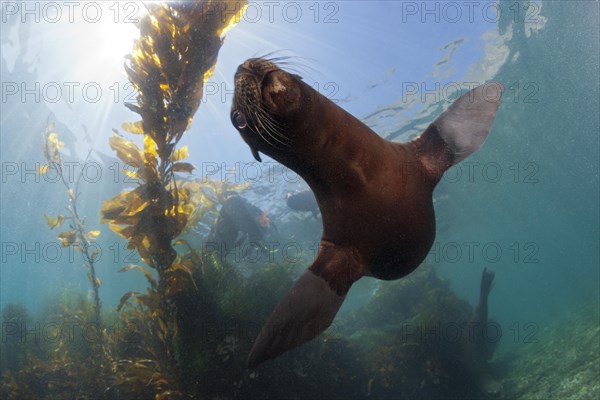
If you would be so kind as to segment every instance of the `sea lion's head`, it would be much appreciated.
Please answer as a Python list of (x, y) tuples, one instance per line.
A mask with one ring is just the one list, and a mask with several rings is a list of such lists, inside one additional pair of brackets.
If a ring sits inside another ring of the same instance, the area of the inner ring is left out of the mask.
[(302, 81), (301, 76), (284, 71), (271, 60), (260, 58), (253, 58), (246, 61), (238, 67), (235, 77), (235, 92), (230, 116), (233, 125), (240, 133), (245, 142), (249, 145), (256, 160), (261, 162), (259, 151), (277, 159), (287, 154), (294, 145), (299, 127), (306, 123), (306, 115), (310, 115), (313, 104), (311, 100), (311, 91), (316, 92)]

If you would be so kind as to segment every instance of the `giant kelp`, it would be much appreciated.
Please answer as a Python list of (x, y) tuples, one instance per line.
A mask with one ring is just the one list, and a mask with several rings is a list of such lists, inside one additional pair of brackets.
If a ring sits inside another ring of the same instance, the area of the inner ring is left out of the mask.
[[(127, 73), (138, 93), (137, 104), (126, 104), (130, 109), (141, 115), (142, 121), (122, 124), (124, 131), (143, 136), (143, 148), (117, 134), (110, 138), (110, 145), (129, 168), (124, 173), (139, 180), (139, 186), (106, 202), (101, 211), (102, 219), (116, 232), (129, 241), (129, 248), (137, 250), (146, 265), (126, 265), (120, 270), (124, 272), (133, 270), (142, 272), (149, 285), (145, 293), (129, 292), (124, 294), (119, 305), (121, 325), (128, 328), (126, 334), (110, 335), (103, 329), (97, 340), (75, 346), (63, 340), (36, 356), (28, 354), (26, 364), (19, 365), (18, 374), (4, 373), (1, 393), (8, 398), (150, 398), (163, 399), (179, 397), (182, 393), (174, 344), (178, 332), (174, 300), (179, 292), (196, 289), (190, 271), (203, 261), (183, 238), (176, 239), (195, 225), (208, 211), (214, 211), (225, 190), (240, 190), (242, 186), (210, 181), (203, 182), (176, 178), (175, 173), (192, 173), (193, 166), (183, 160), (189, 155), (187, 147), (176, 149), (177, 144), (189, 126), (200, 101), (204, 82), (213, 72), (224, 32), (237, 21), (245, 6), (245, 1), (200, 1), (148, 5), (148, 13), (139, 23), (141, 35), (126, 66)], [(64, 306), (55, 316), (58, 322), (73, 319), (83, 327), (100, 320), (99, 279), (95, 276), (94, 261), (95, 255), (88, 242), (99, 232), (87, 232), (76, 208), (77, 188), (70, 188), (66, 181), (71, 217), (60, 215), (46, 218), (48, 225), (55, 229), (70, 219), (70, 229), (58, 235), (64, 246), (79, 246), (88, 262), (96, 306), (93, 315), (87, 305), (73, 309)], [(40, 173), (46, 173), (52, 167), (61, 168), (60, 141), (50, 125), (46, 131), (44, 151), (48, 165), (40, 168)], [(184, 245), (194, 257), (178, 257), (174, 248), (176, 244)]]
[(129, 79), (138, 93), (136, 104), (125, 104), (128, 108), (141, 116), (141, 121), (123, 124), (123, 130), (143, 136), (143, 148), (117, 134), (111, 137), (110, 144), (121, 161), (133, 169), (125, 173), (141, 182), (139, 186), (105, 202), (101, 211), (102, 219), (114, 231), (129, 241), (128, 247), (137, 250), (143, 262), (157, 273), (157, 278), (145, 267), (137, 265), (127, 266), (122, 271), (136, 269), (144, 274), (150, 285), (146, 293), (127, 292), (121, 300), (120, 309), (131, 298), (134, 302), (123, 315), (125, 323), (140, 327), (136, 358), (119, 361), (120, 378), (117, 383), (125, 390), (129, 388), (136, 394), (154, 395), (158, 399), (178, 397), (183, 392), (177, 383), (178, 373), (174, 342), (177, 335), (176, 310), (172, 296), (184, 288), (193, 285), (189, 264), (179, 257), (173, 246), (176, 239), (191, 223), (197, 222), (203, 202), (202, 192), (191, 183), (176, 179), (175, 173), (192, 173), (194, 166), (183, 161), (188, 155), (187, 147), (176, 148), (200, 104), (204, 83), (213, 73), (225, 31), (237, 22), (245, 7), (245, 2), (208, 0), (167, 4), (148, 4), (148, 14), (139, 21), (140, 35), (125, 67)]
[(102, 282), (96, 275), (95, 261), (98, 255), (98, 249), (92, 242), (99, 236), (100, 230), (86, 230), (86, 219), (78, 212), (79, 184), (82, 177), (83, 169), (74, 183), (69, 182), (63, 170), (63, 163), (62, 156), (60, 151), (64, 143), (58, 139), (58, 135), (55, 131), (55, 123), (49, 123), (43, 135), (43, 153), (47, 164), (40, 167), (39, 172), (46, 175), (52, 168), (56, 170), (68, 194), (68, 202), (66, 207), (67, 216), (60, 214), (56, 216), (45, 215), (48, 226), (52, 229), (62, 226), (68, 220), (68, 229), (58, 233), (58, 238), (62, 247), (72, 247), (80, 251), (85, 261), (85, 265), (88, 271), (87, 276), (94, 293), (94, 307), (95, 323), (100, 325), (100, 311), (101, 303), (98, 289)]
[[(59, 303), (59, 310), (53, 313), (54, 319), (50, 324), (57, 324), (60, 337), (53, 351), (57, 355), (46, 358), (42, 352), (39, 357), (30, 353), (27, 358), (27, 363), (21, 366), (19, 373), (21, 385), (17, 384), (13, 377), (12, 390), (18, 392), (20, 388), (29, 388), (23, 393), (29, 393), (27, 397), (39, 398), (48, 388), (58, 398), (90, 394), (108, 387), (110, 380), (110, 366), (112, 359), (109, 349), (105, 346), (106, 330), (101, 321), (101, 304), (99, 289), (102, 282), (97, 275), (96, 262), (100, 250), (95, 242), (101, 231), (87, 229), (86, 218), (79, 211), (80, 184), (83, 172), (83, 167), (75, 181), (71, 182), (67, 179), (61, 149), (64, 143), (58, 139), (54, 123), (50, 123), (46, 127), (43, 137), (43, 153), (47, 163), (39, 168), (39, 173), (47, 174), (51, 169), (55, 170), (68, 195), (65, 215), (50, 216), (45, 215), (46, 223), (51, 229), (60, 228), (67, 222), (67, 229), (58, 233), (57, 237), (62, 247), (70, 247), (81, 252), (93, 296), (93, 302), (81, 302), (73, 308), (63, 302)], [(61, 328), (64, 324), (86, 329), (89, 340), (74, 343), (62, 335)], [(77, 366), (79, 360), (84, 360), (84, 369)], [(23, 341), (23, 332), (19, 331), (20, 341)], [(79, 384), (73, 384), (74, 379), (83, 382)], [(19, 328), (24, 329), (25, 324)]]

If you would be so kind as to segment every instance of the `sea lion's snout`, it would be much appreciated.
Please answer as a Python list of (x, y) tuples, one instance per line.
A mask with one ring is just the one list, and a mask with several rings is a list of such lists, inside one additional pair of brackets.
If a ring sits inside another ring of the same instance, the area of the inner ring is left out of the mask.
[(290, 147), (294, 140), (286, 134), (288, 124), (302, 107), (301, 89), (297, 82), (302, 78), (283, 71), (273, 62), (265, 59), (254, 58), (246, 61), (238, 67), (234, 77), (235, 89), (230, 117), (232, 123), (250, 147), (256, 160), (261, 161), (259, 151), (271, 155), (276, 151)]
[(261, 88), (263, 102), (267, 105), (272, 112), (279, 114), (284, 114), (296, 109), (299, 103), (300, 92), (298, 87), (295, 83), (294, 78), (289, 74), (281, 70), (277, 70), (267, 73), (263, 78)]
[(276, 64), (268, 60), (257, 58), (252, 58), (241, 64), (236, 71), (235, 78), (236, 93), (238, 92), (242, 95), (234, 101), (244, 108), (253, 107), (265, 108), (271, 114), (277, 114), (284, 115), (297, 108), (300, 96), (300, 91), (296, 81), (301, 78), (288, 73), (279, 68)]

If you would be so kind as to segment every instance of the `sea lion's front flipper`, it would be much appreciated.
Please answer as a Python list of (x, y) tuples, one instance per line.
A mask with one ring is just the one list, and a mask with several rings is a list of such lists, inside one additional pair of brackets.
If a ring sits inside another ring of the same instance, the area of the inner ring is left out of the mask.
[(276, 357), (316, 337), (330, 325), (344, 300), (346, 295), (352, 284), (363, 275), (362, 269), (351, 249), (322, 242), (317, 258), (285, 295), (276, 307), (261, 331), (255, 342), (248, 358), (248, 366), (252, 368), (265, 361)]
[(414, 141), (418, 147), (420, 157), (427, 169), (436, 175), (439, 179), (445, 170), (451, 166), (458, 163), (479, 149), (485, 141), (495, 118), (504, 88), (500, 83), (491, 82), (477, 87), (460, 97), (428, 127), (424, 133)]

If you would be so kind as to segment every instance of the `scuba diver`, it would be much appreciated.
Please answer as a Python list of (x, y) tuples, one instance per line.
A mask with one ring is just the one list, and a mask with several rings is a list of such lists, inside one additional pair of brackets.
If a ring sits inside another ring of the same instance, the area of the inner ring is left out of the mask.
[(265, 249), (261, 242), (267, 229), (270, 227), (270, 222), (267, 212), (260, 209), (252, 204), (235, 192), (231, 192), (223, 203), (222, 207), (216, 220), (212, 227), (206, 243), (223, 256), (232, 251), (233, 249), (246, 243), (262, 249)]

